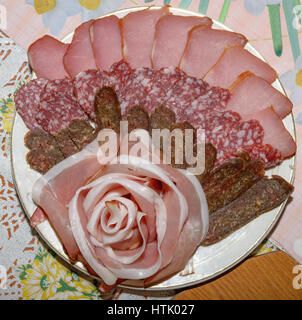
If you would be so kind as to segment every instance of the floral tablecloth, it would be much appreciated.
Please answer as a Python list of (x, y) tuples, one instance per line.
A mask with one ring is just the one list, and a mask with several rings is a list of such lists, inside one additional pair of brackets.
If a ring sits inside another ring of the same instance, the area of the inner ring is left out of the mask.
[(302, 137), (302, 57), (301, 52), (302, 8), (298, 0), (183, 0), (179, 1), (126, 0), (0, 0), (0, 143), (0, 299), (155, 299), (160, 298), (170, 299), (176, 293), (172, 291), (153, 294), (147, 291), (138, 292), (119, 289), (102, 296), (97, 289), (98, 284), (73, 270), (49, 249), (30, 226), (20, 205), (14, 188), (10, 164), (10, 135), (14, 112), (13, 94), (22, 84), (30, 79), (30, 73), (27, 62), (26, 51), (31, 43), (44, 34), (50, 34), (59, 38), (63, 38), (82, 22), (122, 8), (149, 5), (168, 5), (184, 8), (207, 15), (224, 23), (229, 27), (244, 34), (252, 44), (278, 72), (282, 82), (294, 104), (294, 118), (296, 123), (297, 145), (295, 188), (293, 199), (287, 206), (277, 226), (265, 241), (253, 254), (259, 254), (281, 249), (290, 254), (297, 262), (302, 264), (302, 215), (299, 210), (302, 205), (302, 156), (299, 142)]

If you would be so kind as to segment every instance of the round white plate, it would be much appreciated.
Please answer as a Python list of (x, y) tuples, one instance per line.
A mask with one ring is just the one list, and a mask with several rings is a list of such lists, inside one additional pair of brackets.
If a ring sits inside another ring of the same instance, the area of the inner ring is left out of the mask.
[[(225, 239), (213, 245), (206, 247), (199, 247), (189, 262), (185, 270), (167, 280), (147, 289), (154, 290), (179, 289), (198, 284), (215, 277), (233, 267), (246, 257), (261, 243), (277, 221), (281, 214), (285, 205), (285, 202), (279, 207), (264, 214), (233, 233)], [(12, 132), (12, 165), (13, 175), (17, 192), (24, 209), (28, 217), (31, 217), (34, 212), (36, 207), (31, 198), (32, 187), (34, 183), (41, 175), (35, 171), (30, 169), (26, 161), (25, 155), (28, 151), (24, 144), (24, 136), (28, 130), (25, 126), (20, 116), (17, 114), (14, 121)], [(62, 245), (49, 222), (45, 221), (36, 228), (39, 234), (49, 246), (53, 250), (61, 257), (69, 263), (68, 257), (64, 252)], [(276, 174), (281, 176), (292, 184), (294, 176), (295, 156), (290, 159), (283, 161), (281, 165), (271, 170), (267, 171), (267, 175)], [(284, 119), (284, 125), (295, 140), (295, 128), (292, 113)], [(145, 7), (135, 7), (137, 8), (126, 9), (110, 13), (116, 15), (121, 18), (128, 13), (147, 8)], [(188, 15), (200, 16), (200, 15), (183, 9), (171, 8), (173, 14), (189, 16)], [(245, 48), (263, 60), (262, 56), (248, 43)], [(84, 273), (88, 274), (86, 270), (82, 264), (78, 262), (73, 266)], [(220, 29), (231, 30), (215, 20), (213, 27)], [(273, 85), (284, 94), (285, 93), (278, 79)], [(62, 41), (70, 42), (73, 34), (71, 34)]]

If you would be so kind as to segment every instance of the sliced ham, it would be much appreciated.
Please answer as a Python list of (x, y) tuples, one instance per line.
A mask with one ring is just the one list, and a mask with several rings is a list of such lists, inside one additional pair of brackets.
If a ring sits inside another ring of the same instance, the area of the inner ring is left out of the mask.
[(247, 115), (243, 115), (242, 118), (245, 121), (251, 120), (253, 119), (259, 121), (264, 130), (263, 145), (268, 144), (280, 151), (283, 158), (288, 158), (295, 154), (296, 150), (296, 144), (292, 137), (285, 127), (279, 115), (275, 111), (271, 106), (267, 108)]
[(211, 85), (225, 88), (229, 88), (237, 79), (244, 72), (248, 71), (264, 79), (269, 83), (273, 83), (276, 79), (277, 75), (276, 71), (265, 62), (254, 55), (245, 49), (240, 47), (233, 47), (225, 50), (223, 54), (218, 61), (213, 67), (206, 75), (204, 79), (206, 81)]
[(44, 36), (36, 41), (29, 47), (28, 52), (28, 57), (29, 63), (31, 67), (38, 77), (53, 80), (58, 79), (62, 79), (69, 76), (67, 72), (64, 67), (63, 58), (67, 50), (69, 45), (63, 43), (52, 37), (48, 35)]
[(34, 228), (42, 223), (47, 220), (47, 216), (43, 210), (42, 208), (38, 207), (33, 214), (30, 219), (30, 226)]
[[(37, 180), (33, 187), (32, 195), (34, 201), (45, 213), (50, 222), (53, 226), (65, 249), (69, 257), (72, 261), (76, 261), (79, 251), (70, 226), (68, 214), (68, 204), (72, 198), (77, 189), (96, 173), (101, 168), (96, 156), (98, 145), (95, 141), (80, 152), (73, 155), (61, 162), (51, 169), (43, 176)], [(32, 222), (36, 225), (42, 211), (38, 210)]]
[(103, 70), (108, 71), (113, 63), (120, 61), (122, 58), (122, 41), (120, 25), (120, 20), (114, 15), (102, 18), (101, 18), (94, 21), (90, 28), (90, 34), (94, 56), (95, 58), (97, 68)]
[(213, 21), (207, 17), (182, 16), (172, 15), (165, 15), (159, 19), (157, 23), (155, 28), (155, 32), (152, 56), (152, 66), (158, 69), (171, 66), (176, 67), (179, 65), (180, 59), (183, 53), (187, 41), (188, 33), (194, 26), (201, 25), (205, 25), (211, 27)]
[(147, 9), (127, 14), (122, 20), (123, 46), (123, 56), (125, 60), (129, 63), (131, 67), (135, 68), (140, 67), (152, 67), (151, 57), (154, 38), (155, 31), (155, 27), (158, 21), (161, 17), (169, 14), (169, 7), (164, 7), (160, 9)]
[(233, 32), (222, 30), (211, 29), (206, 26), (196, 26), (189, 32), (188, 39), (184, 53), (181, 59), (179, 67), (189, 75), (194, 77), (201, 78), (215, 65), (226, 48), (237, 46), (244, 47), (248, 40), (243, 35)]
[(96, 64), (95, 62), (90, 39), (89, 29), (94, 20), (90, 20), (90, 21), (83, 23), (75, 30), (72, 41), (67, 50), (64, 56), (63, 61), (65, 69), (71, 77), (75, 77), (79, 73), (91, 69), (96, 69)]
[(238, 112), (242, 115), (246, 115), (252, 113), (265, 109), (268, 107), (273, 106), (275, 110), (282, 119), (291, 112), (293, 106), (290, 100), (278, 90), (273, 87), (273, 86), (263, 79), (254, 75), (250, 74), (241, 81), (238, 82), (234, 87), (231, 92), (231, 97), (227, 105), (227, 109)]

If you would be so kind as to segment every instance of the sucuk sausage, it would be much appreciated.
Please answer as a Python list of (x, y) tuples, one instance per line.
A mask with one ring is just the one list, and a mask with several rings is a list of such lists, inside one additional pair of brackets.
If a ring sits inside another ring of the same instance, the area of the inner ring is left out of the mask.
[(293, 186), (279, 176), (272, 176), (272, 178), (264, 177), (261, 179), (239, 197), (226, 206), (218, 210), (210, 215), (209, 229), (206, 237), (201, 244), (203, 246), (207, 246), (215, 243), (225, 238), (232, 233), (248, 223), (262, 214), (279, 206), (282, 202), (286, 200), (293, 190)]
[(238, 157), (232, 159), (216, 168), (207, 175), (201, 183), (204, 190), (208, 197), (217, 194), (221, 190), (223, 185), (232, 177), (237, 175), (240, 171), (244, 169), (247, 163), (244, 159)]
[(46, 173), (52, 167), (64, 159), (64, 156), (60, 149), (58, 144), (55, 138), (44, 132), (40, 130), (34, 130), (28, 132), (25, 136), (24, 140), (25, 142), (25, 146), (31, 150), (27, 153), (26, 158), (27, 162), (32, 169), (42, 174)]
[(44, 174), (50, 169), (58, 163), (64, 159), (63, 155), (56, 152), (45, 152), (41, 150), (36, 149), (32, 149), (27, 153), (26, 158), (27, 162), (32, 169), (42, 174)]
[(265, 173), (264, 164), (261, 160), (255, 160), (249, 162), (246, 167), (242, 170), (236, 175), (231, 176), (222, 186), (221, 184), (220, 190), (213, 194), (209, 195), (206, 194), (207, 201), (210, 214), (225, 206), (237, 198), (247, 190), (254, 184), (263, 177)]
[(95, 97), (94, 104), (96, 116), (96, 121), (99, 129), (109, 128), (115, 130), (113, 131), (120, 132), (121, 111), (119, 103), (118, 98), (114, 90), (110, 87), (103, 87), (97, 91)]
[(161, 106), (156, 107), (154, 111), (154, 112), (151, 113), (150, 118), (150, 130), (155, 129), (170, 129), (171, 125), (176, 122), (176, 116), (173, 110), (172, 110), (168, 108), (163, 105), (159, 105)]
[(68, 127), (67, 127), (69, 135), (74, 144), (76, 145), (79, 150), (83, 149), (84, 147), (95, 139), (97, 134), (96, 130), (92, 127), (88, 121), (80, 120), (81, 119), (76, 119), (69, 123)]
[(128, 110), (125, 115), (125, 118), (128, 122), (128, 129), (129, 133), (134, 130), (137, 129), (143, 129), (149, 132), (150, 128), (150, 120), (149, 115), (145, 108), (142, 106), (137, 105), (128, 109)]
[(42, 150), (47, 153), (48, 152), (53, 152), (55, 151), (60, 152), (59, 146), (58, 145), (54, 137), (41, 130), (33, 130), (27, 132), (24, 138), (24, 142), (26, 147), (31, 150), (33, 149), (37, 149)]
[(80, 151), (76, 145), (72, 140), (69, 134), (69, 132), (67, 128), (62, 130), (59, 133), (55, 135), (55, 138), (58, 144), (60, 149), (66, 158)]

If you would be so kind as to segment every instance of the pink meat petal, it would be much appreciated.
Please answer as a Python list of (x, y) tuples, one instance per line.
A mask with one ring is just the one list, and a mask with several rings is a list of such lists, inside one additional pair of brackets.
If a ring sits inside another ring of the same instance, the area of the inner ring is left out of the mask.
[[(201, 187), (195, 176), (186, 175), (186, 179), (179, 180), (176, 175), (174, 180), (186, 199), (191, 199), (188, 203), (190, 213), (183, 227), (177, 242), (175, 253), (169, 263), (155, 275), (145, 280), (145, 285), (148, 286), (157, 283), (178, 272), (184, 269), (190, 258), (207, 233), (208, 227), (208, 218), (207, 214), (204, 210), (206, 201), (203, 191), (199, 192), (197, 190)], [(200, 195), (198, 201), (191, 201), (193, 196), (196, 192)], [(167, 167), (171, 175), (177, 174), (171, 167)], [(173, 236), (170, 232), (168, 236), (172, 238)]]
[(28, 55), (29, 63), (32, 68), (38, 77), (53, 80), (58, 79), (62, 79), (69, 76), (64, 67), (63, 58), (66, 52), (69, 45), (63, 43), (52, 37), (48, 35), (44, 36), (36, 41), (29, 47), (28, 51)]
[(92, 153), (88, 150), (91, 148), (97, 150), (98, 146), (97, 142), (93, 142), (80, 152), (64, 160), (48, 171), (45, 175), (38, 179), (34, 185), (32, 194), (34, 202), (43, 209), (59, 237), (71, 260), (76, 260), (79, 250), (74, 238), (69, 222), (68, 209), (68, 204), (74, 195), (75, 191), (81, 186), (100, 169), (100, 165), (95, 155), (96, 151)]

